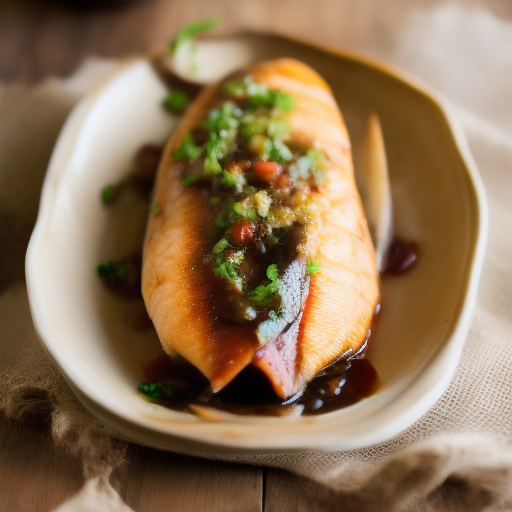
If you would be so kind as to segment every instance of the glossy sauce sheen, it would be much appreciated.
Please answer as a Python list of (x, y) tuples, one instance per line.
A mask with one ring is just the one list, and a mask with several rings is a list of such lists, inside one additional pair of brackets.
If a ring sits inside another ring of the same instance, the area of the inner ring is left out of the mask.
[(384, 271), (385, 274), (401, 274), (411, 269), (416, 262), (418, 257), (418, 248), (415, 242), (405, 240), (397, 237), (393, 239), (390, 246)]
[(315, 415), (334, 411), (354, 404), (378, 391), (379, 379), (377, 372), (369, 360), (365, 358), (356, 358), (337, 362), (321, 372), (301, 393), (285, 401), (276, 396), (266, 377), (254, 367), (249, 366), (238, 375), (231, 383), (218, 393), (212, 393), (208, 380), (195, 368), (185, 361), (177, 361), (163, 352), (145, 363), (143, 370), (144, 377), (147, 382), (169, 382), (176, 391), (176, 396), (162, 398), (152, 401), (169, 408), (188, 413), (190, 405), (200, 405), (214, 408), (236, 414), (274, 416), (286, 415), (293, 407), (302, 407), (302, 415)]

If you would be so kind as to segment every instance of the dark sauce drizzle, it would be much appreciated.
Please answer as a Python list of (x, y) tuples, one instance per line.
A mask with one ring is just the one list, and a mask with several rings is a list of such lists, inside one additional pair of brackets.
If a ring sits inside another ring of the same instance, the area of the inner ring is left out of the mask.
[[(150, 383), (167, 382), (173, 396), (165, 394), (151, 401), (178, 411), (189, 411), (190, 405), (199, 405), (243, 415), (252, 414), (277, 416), (287, 414), (299, 407), (302, 415), (317, 415), (347, 407), (375, 393), (379, 386), (379, 377), (371, 362), (364, 357), (368, 342), (376, 327), (380, 310), (378, 304), (365, 342), (359, 352), (349, 357), (347, 353), (319, 372), (311, 382), (297, 394), (283, 401), (274, 392), (266, 376), (254, 367), (248, 366), (220, 392), (213, 394), (208, 380), (192, 365), (182, 358), (170, 356), (163, 351), (143, 364), (143, 374), (145, 381)], [(152, 145), (144, 145), (136, 154), (134, 172), (115, 187), (117, 195), (127, 188), (133, 188), (148, 200), (162, 148)], [(391, 243), (384, 274), (400, 274), (410, 269), (417, 260), (417, 245), (397, 238)], [(130, 265), (131, 272), (136, 272), (138, 276), (129, 283), (105, 284), (110, 291), (123, 298), (142, 300), (140, 276), (142, 263), (141, 250), (138, 250), (119, 261)], [(140, 331), (154, 331), (154, 327), (142, 303), (141, 312), (133, 318), (133, 328)]]
[(323, 370), (299, 393), (284, 401), (276, 396), (266, 376), (252, 366), (248, 366), (230, 383), (218, 393), (213, 393), (207, 379), (194, 367), (185, 361), (181, 361), (162, 352), (144, 365), (143, 374), (147, 382), (169, 382), (174, 396), (164, 395), (152, 401), (177, 411), (189, 411), (189, 405), (200, 405), (242, 415), (251, 414), (273, 416), (286, 415), (299, 406), (303, 415), (314, 415), (330, 412), (353, 404), (375, 393), (379, 383), (378, 374), (369, 360), (360, 357), (336, 362)]
[(407, 241), (397, 237), (392, 240), (388, 253), (384, 273), (387, 274), (395, 274), (393, 275), (401, 274), (411, 269), (417, 260), (418, 254), (418, 248), (416, 242)]

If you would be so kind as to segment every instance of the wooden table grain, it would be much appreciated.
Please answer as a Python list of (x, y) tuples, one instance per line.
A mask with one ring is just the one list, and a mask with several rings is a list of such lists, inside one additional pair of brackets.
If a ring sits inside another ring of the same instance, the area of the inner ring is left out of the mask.
[[(386, 31), (396, 25), (414, 8), (440, 3), (436, 0), (225, 0), (150, 0), (115, 4), (104, 0), (54, 3), (47, 1), (0, 0), (0, 82), (19, 81), (33, 83), (49, 75), (65, 76), (70, 73), (89, 55), (118, 57), (166, 43), (185, 23), (211, 16), (221, 19), (224, 30), (247, 28), (276, 31), (347, 48), (362, 47), (375, 31)], [(115, 475), (115, 484), (124, 500), (137, 512), (162, 512), (170, 510), (184, 512), (258, 512), (321, 511), (306, 497), (301, 495), (298, 482), (282, 471), (200, 460), (133, 445), (129, 450), (126, 463)], [(80, 461), (53, 445), (47, 422), (41, 419), (9, 420), (0, 417), (0, 512), (48, 512), (77, 492), (84, 483)], [(460, 0), (463, 4), (482, 5), (506, 19), (512, 19), (512, 2), (504, 0)]]

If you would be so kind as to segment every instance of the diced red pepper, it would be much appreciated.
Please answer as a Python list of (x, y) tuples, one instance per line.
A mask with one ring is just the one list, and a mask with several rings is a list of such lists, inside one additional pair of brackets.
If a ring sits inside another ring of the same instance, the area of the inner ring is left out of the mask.
[(292, 186), (292, 181), (290, 177), (286, 174), (281, 174), (270, 184), (276, 189), (281, 189), (288, 188)]
[(231, 236), (236, 244), (240, 246), (244, 246), (248, 244), (254, 236), (255, 232), (254, 225), (249, 221), (245, 220), (241, 220), (234, 223), (231, 228)]
[(276, 180), (276, 179), (282, 172), (282, 166), (278, 163), (269, 161), (259, 160), (253, 163), (253, 171), (257, 178), (261, 179), (270, 183)]

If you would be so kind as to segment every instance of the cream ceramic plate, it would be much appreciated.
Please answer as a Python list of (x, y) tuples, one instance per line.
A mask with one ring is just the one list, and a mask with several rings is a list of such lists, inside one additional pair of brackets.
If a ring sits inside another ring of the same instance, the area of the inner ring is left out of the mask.
[(100, 261), (122, 257), (132, 248), (145, 226), (144, 205), (133, 207), (127, 202), (116, 205), (111, 216), (98, 197), (102, 187), (128, 174), (135, 150), (145, 142), (163, 143), (177, 122), (159, 106), (166, 91), (145, 60), (136, 60), (126, 65), (104, 87), (85, 98), (71, 114), (56, 145), (43, 189), (40, 213), (27, 255), (27, 278), (34, 321), (41, 339), (79, 399), (98, 418), (136, 442), (165, 449), (209, 453), (359, 448), (382, 442), (409, 426), (430, 408), (447, 387), (455, 369), (469, 327), (483, 257), (486, 234), (486, 206), (481, 182), (462, 132), (444, 101), (413, 79), (374, 62), (274, 36), (253, 34), (206, 40), (199, 45), (199, 66), (209, 77), (263, 59), (284, 56), (297, 57), (314, 67), (330, 84), (344, 114), (351, 135), (357, 137), (371, 109), (381, 117), (388, 156), (397, 234), (419, 243), (420, 259), (411, 273), (382, 279), (382, 315), (368, 356), (380, 375), (382, 385), (379, 393), (348, 408), (320, 416), (278, 418), (258, 417), (235, 417), (228, 421), (209, 422), (147, 402), (135, 389), (142, 379), (141, 362), (160, 350), (155, 335), (133, 331), (125, 319), (135, 314), (134, 305), (112, 296), (98, 281), (95, 267)]

